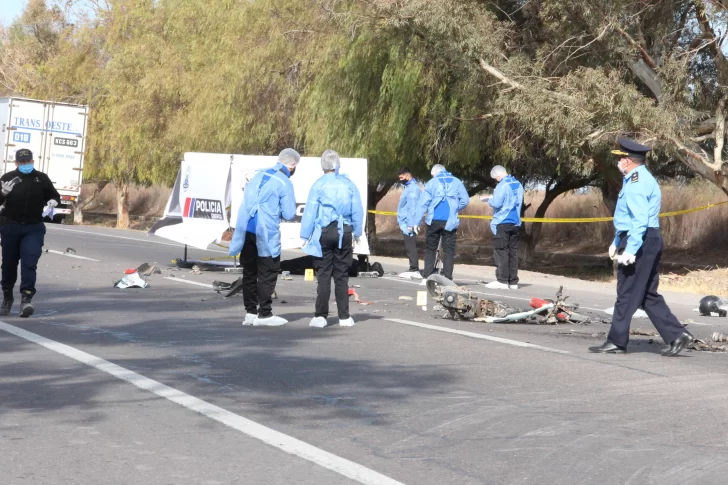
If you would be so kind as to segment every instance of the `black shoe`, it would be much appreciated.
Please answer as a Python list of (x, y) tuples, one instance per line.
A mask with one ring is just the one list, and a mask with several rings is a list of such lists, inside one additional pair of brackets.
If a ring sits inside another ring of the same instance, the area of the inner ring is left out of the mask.
[(620, 347), (608, 341), (603, 344), (599, 346), (593, 347), (589, 347), (589, 351), (593, 353), (601, 353), (618, 354), (622, 354), (626, 353), (626, 348)]
[(687, 345), (693, 342), (694, 338), (689, 332), (684, 332), (671, 343), (669, 347), (667, 347), (662, 351), (662, 355), (666, 357), (674, 356), (681, 352), (685, 347)]
[(14, 300), (12, 290), (8, 291), (3, 291), (3, 300), (0, 306), (0, 316), (6, 316), (10, 313)]
[(19, 316), (23, 318), (27, 318), (31, 316), (34, 312), (34, 307), (31, 301), (32, 299), (32, 295), (26, 294), (22, 294), (21, 301), (21, 307)]

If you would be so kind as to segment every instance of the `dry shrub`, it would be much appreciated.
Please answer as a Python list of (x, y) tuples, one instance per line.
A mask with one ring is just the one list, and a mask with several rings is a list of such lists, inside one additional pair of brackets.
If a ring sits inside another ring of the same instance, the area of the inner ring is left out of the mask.
[(728, 297), (728, 269), (722, 269), (693, 271), (683, 275), (668, 274), (664, 275), (660, 278), (660, 289), (664, 290), (694, 293), (702, 295), (715, 295), (724, 297)]
[[(129, 191), (129, 214), (139, 216), (161, 216), (171, 193), (171, 188), (159, 186), (154, 186), (146, 187), (132, 185)], [(108, 184), (92, 203), (87, 206), (84, 212), (93, 212), (111, 214), (117, 214), (117, 192), (114, 184)], [(82, 187), (82, 196), (92, 193), (95, 188), (95, 184), (84, 184)]]

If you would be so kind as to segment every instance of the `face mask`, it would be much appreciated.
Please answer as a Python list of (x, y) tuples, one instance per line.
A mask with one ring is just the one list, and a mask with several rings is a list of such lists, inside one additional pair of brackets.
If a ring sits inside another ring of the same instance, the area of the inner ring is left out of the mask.
[(288, 168), (289, 172), (289, 177), (292, 177), (294, 174), (296, 170), (296, 167), (292, 168)]
[(23, 164), (25, 165), (20, 165), (18, 166), (18, 170), (23, 174), (28, 174), (32, 172), (34, 168), (34, 164)]
[(627, 171), (625, 167), (626, 163), (625, 165), (621, 160), (617, 165), (619, 170), (623, 175), (627, 175)]

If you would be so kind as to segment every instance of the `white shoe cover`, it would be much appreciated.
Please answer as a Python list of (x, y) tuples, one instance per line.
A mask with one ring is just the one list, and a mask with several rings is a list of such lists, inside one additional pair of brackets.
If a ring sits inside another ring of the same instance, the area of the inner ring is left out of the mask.
[(311, 321), (309, 325), (310, 327), (319, 328), (323, 328), (327, 326), (327, 319), (323, 317), (314, 317)]
[(280, 326), (284, 325), (289, 322), (282, 317), (274, 316), (263, 318), (256, 317), (253, 323), (254, 326)]

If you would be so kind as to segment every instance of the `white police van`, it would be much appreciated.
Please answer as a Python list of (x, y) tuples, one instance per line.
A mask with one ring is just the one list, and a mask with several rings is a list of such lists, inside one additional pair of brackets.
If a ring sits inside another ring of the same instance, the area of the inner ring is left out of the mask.
[(47, 174), (61, 196), (61, 204), (56, 210), (55, 222), (60, 222), (66, 215), (71, 213), (71, 203), (77, 200), (80, 195), (82, 181), (88, 112), (87, 106), (12, 97), (0, 98), (0, 156), (2, 160), (1, 174), (14, 170), (15, 153), (18, 149), (27, 148), (33, 152), (36, 169)]

